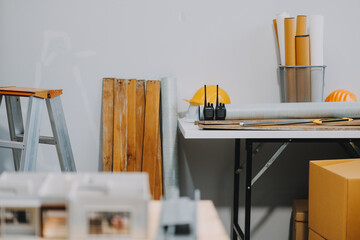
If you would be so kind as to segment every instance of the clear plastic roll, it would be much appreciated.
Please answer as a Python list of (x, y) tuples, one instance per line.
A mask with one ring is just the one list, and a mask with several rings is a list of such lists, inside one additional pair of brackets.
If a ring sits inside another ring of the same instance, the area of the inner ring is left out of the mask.
[[(360, 118), (360, 102), (309, 102), (307, 103), (277, 103), (255, 104), (239, 104), (235, 107), (233, 106), (226, 106), (227, 111), (226, 120), (243, 119), (276, 119), (299, 118), (326, 118), (339, 117)], [(203, 118), (203, 106), (199, 106), (201, 121)]]
[(174, 187), (178, 188), (178, 172), (177, 165), (178, 167), (177, 132), (177, 120), (178, 116), (177, 111), (177, 82), (175, 78), (166, 78), (161, 78), (161, 96), (162, 118), (162, 141), (163, 163), (163, 171), (164, 193), (165, 198), (169, 198), (171, 194), (171, 189)]

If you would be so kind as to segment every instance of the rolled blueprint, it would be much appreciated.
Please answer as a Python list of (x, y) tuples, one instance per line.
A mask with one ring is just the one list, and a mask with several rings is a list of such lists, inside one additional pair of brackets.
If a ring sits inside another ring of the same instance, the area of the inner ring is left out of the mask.
[(276, 19), (273, 19), (273, 21), (274, 39), (277, 59), (277, 64), (280, 65), (281, 63), (280, 59), (279, 44), (277, 29), (277, 24)]
[[(323, 55), (324, 33), (324, 17), (321, 15), (311, 15), (310, 18), (310, 45), (311, 65), (316, 66), (321, 66), (324, 64), (323, 59)], [(311, 100), (313, 102), (319, 102), (323, 101), (323, 91), (324, 77), (323, 68), (311, 68), (311, 89), (312, 87)]]
[(287, 13), (283, 12), (284, 13), (277, 14), (276, 20), (277, 24), (277, 28), (279, 43), (280, 59), (281, 65), (285, 65), (285, 46), (284, 29), (284, 18), (289, 16), (288, 15)]
[(178, 188), (178, 172), (177, 165), (178, 167), (177, 148), (177, 117), (178, 119), (177, 110), (177, 82), (175, 78), (161, 78), (161, 95), (162, 117), (162, 140), (163, 162), (163, 170), (164, 194), (166, 198), (169, 198), (171, 191), (170, 191), (173, 187)]
[[(288, 66), (293, 66), (296, 64), (295, 51), (295, 20), (292, 16), (291, 18), (285, 18), (284, 21), (285, 46), (285, 64)], [(295, 68), (287, 68), (285, 69), (286, 79), (286, 102), (296, 102), (297, 97), (296, 94), (296, 72)]]
[[(355, 118), (360, 117), (360, 102), (318, 102), (316, 103), (310, 102), (308, 103), (277, 103), (255, 104), (238, 104), (237, 107), (227, 106), (227, 112), (226, 119), (229, 120), (240, 119), (238, 120), (247, 119), (270, 119), (303, 118), (319, 118), (344, 117)], [(203, 119), (202, 114), (203, 105), (200, 108), (200, 119)]]

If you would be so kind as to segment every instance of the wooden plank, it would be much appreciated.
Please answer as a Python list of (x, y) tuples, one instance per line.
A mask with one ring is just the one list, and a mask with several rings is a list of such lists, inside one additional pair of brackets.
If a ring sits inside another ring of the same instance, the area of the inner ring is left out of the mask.
[(198, 126), (203, 129), (208, 130), (247, 130), (268, 131), (360, 131), (360, 126), (345, 126), (325, 124), (323, 125), (319, 125), (311, 123), (306, 124), (288, 125), (265, 126), (253, 126), (227, 125), (207, 125), (199, 124)]
[(142, 157), (143, 149), (144, 129), (145, 107), (145, 80), (137, 80), (136, 85), (136, 155), (135, 166), (135, 170), (139, 172), (142, 170)]
[(128, 117), (128, 121), (127, 122), (128, 124), (127, 129), (128, 127), (127, 144), (127, 171), (132, 172), (134, 172), (136, 167), (136, 113), (136, 79), (132, 79), (128, 81), (128, 92), (127, 101)]
[(144, 135), (143, 158), (143, 171), (148, 173), (149, 176), (150, 192), (154, 194), (155, 184), (155, 179), (156, 163), (158, 151), (158, 142), (159, 120), (160, 86), (160, 81), (147, 81), (146, 92), (146, 97), (145, 120)]
[(8, 95), (25, 96), (32, 96), (47, 99), (45, 98), (50, 98), (58, 96), (62, 94), (62, 89), (47, 89), (37, 88), (33, 88), (17, 87), (12, 86), (8, 87), (0, 87), (0, 94)]
[(156, 161), (155, 180), (155, 188), (153, 196), (154, 196), (154, 200), (160, 200), (163, 194), (163, 185), (162, 158), (162, 151), (160, 130), (160, 126), (159, 128), (158, 135), (157, 157)]
[(122, 79), (117, 79), (114, 83), (114, 128), (113, 163), (113, 171), (119, 172), (126, 170), (127, 158), (127, 112), (128, 114), (127, 107), (127, 94), (128, 80)]
[(114, 78), (103, 78), (103, 98), (102, 103), (103, 107), (102, 116), (102, 131), (103, 143), (102, 148), (103, 154), (102, 152), (103, 170), (105, 172), (112, 172), (113, 156), (113, 138), (114, 134), (113, 129), (114, 124), (113, 119), (113, 115), (114, 107), (113, 109), (114, 91)]

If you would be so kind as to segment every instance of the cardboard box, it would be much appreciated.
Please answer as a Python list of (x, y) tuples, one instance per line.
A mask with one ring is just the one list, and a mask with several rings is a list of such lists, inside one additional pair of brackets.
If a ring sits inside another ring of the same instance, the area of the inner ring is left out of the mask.
[(360, 159), (352, 159), (348, 160), (310, 161), (309, 184), (309, 227), (324, 238), (331, 240), (360, 239)]
[(308, 238), (308, 200), (294, 200), (293, 207), (293, 220), (292, 239), (295, 240), (307, 240)]
[(307, 239), (312, 240), (326, 240), (326, 239), (322, 237), (311, 229), (309, 229), (309, 238)]

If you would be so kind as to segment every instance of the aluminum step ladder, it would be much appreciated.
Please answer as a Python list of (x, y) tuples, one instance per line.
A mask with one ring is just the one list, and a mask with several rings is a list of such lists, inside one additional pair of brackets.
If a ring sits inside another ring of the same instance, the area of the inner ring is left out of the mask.
[[(61, 171), (71, 171), (75, 173), (76, 169), (71, 146), (60, 97), (62, 93), (62, 89), (43, 89), (15, 87), (0, 87), (0, 107), (3, 97), (5, 98), (6, 107), (10, 136), (11, 141), (3, 140), (0, 139), (0, 148), (12, 148), (15, 170), (18, 171), (35, 171), (38, 147), (38, 143), (55, 145), (57, 150)], [(53, 137), (48, 137), (40, 136), (40, 129), (42, 109), (44, 100), (46, 103), (53, 133)], [(20, 97), (25, 97), (29, 98), (26, 120), (24, 127), (20, 101)]]

